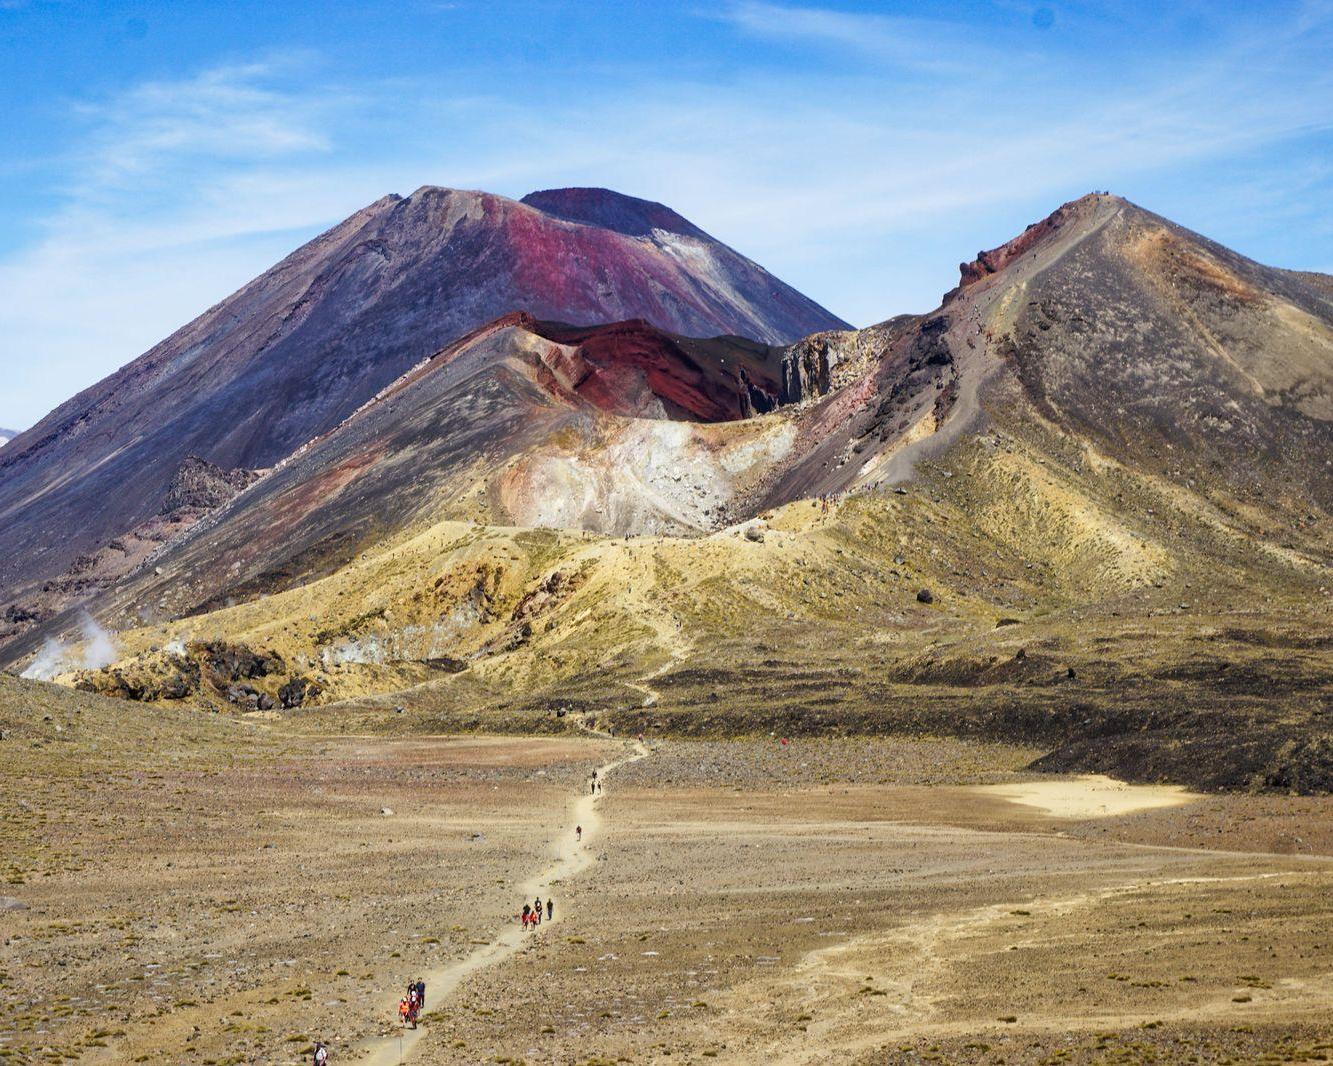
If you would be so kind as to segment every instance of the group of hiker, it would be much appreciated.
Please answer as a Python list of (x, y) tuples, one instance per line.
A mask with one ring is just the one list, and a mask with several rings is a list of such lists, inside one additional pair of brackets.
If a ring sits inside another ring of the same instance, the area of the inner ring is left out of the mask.
[(399, 1008), (400, 1021), (414, 1029), (417, 1028), (417, 1024), (425, 1003), (425, 980), (419, 980), (408, 984), (406, 993), (400, 1001)]
[[(399, 1005), (399, 1015), (401, 1023), (416, 1029), (425, 1003), (425, 981), (418, 979), (408, 985), (406, 994), (401, 998)], [(553, 921), (554, 908), (553, 899), (547, 898), (544, 903), (538, 896), (532, 903), (525, 903), (519, 916), (523, 931), (533, 930), (544, 921)], [(326, 1066), (329, 1052), (323, 1043), (316, 1043), (314, 1049), (314, 1066)], [(595, 795), (602, 793), (602, 783), (595, 768), (590, 776), (590, 794)], [(582, 825), (575, 827), (576, 841), (582, 842)]]
[[(523, 930), (527, 931), (541, 924), (543, 917), (543, 905), (541, 900), (538, 896), (532, 905), (525, 903), (519, 916), (521, 921)], [(549, 921), (553, 919), (553, 902), (549, 897), (545, 903), (545, 919)]]

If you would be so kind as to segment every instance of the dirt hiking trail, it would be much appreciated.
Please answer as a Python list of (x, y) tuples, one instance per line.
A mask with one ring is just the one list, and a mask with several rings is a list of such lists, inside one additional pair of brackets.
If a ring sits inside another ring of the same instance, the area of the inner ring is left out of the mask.
[[(557, 850), (553, 862), (513, 890), (517, 907), (539, 895), (548, 897), (552, 885), (577, 875), (589, 867), (593, 860), (591, 842), (601, 830), (603, 820), (598, 809), (601, 796), (585, 793), (573, 803), (571, 823), (559, 830)], [(428, 1011), (446, 1000), (467, 976), (501, 961), (516, 953), (533, 937), (539, 937), (546, 922), (535, 932), (525, 932), (514, 920), (497, 938), (461, 959), (424, 974)], [(405, 1028), (388, 1035), (364, 1041), (359, 1047), (360, 1056), (353, 1060), (366, 1066), (391, 1066), (410, 1061), (415, 1047), (428, 1030), (426, 1023), (415, 1029)], [(599, 782), (617, 768), (648, 757), (652, 752), (641, 741), (629, 744), (630, 752), (598, 767), (596, 772)], [(580, 729), (602, 738), (611, 739), (610, 735), (580, 723)], [(384, 1012), (396, 1014), (397, 995), (384, 1003)], [(564, 909), (558, 905), (550, 922), (557, 923), (563, 918)], [(582, 826), (582, 840), (575, 841), (575, 826)]]

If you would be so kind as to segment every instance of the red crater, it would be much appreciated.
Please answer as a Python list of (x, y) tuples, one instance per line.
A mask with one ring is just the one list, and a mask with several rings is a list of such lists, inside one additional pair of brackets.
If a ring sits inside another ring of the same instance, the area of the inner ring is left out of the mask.
[(534, 323), (528, 328), (542, 337), (565, 346), (575, 346), (581, 367), (568, 371), (577, 381), (574, 390), (585, 400), (606, 411), (627, 416), (664, 415), (672, 418), (714, 422), (743, 418), (776, 405), (780, 387), (780, 356), (777, 350), (738, 338), (695, 339), (671, 335), (637, 319), (602, 326), (576, 327), (553, 323)]

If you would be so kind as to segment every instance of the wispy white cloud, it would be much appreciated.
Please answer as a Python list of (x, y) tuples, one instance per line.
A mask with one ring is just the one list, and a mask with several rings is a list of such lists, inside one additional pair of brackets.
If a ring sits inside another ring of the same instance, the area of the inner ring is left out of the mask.
[(76, 105), (76, 109), (95, 129), (82, 154), (90, 170), (77, 191), (84, 196), (99, 190), (122, 189), (151, 175), (161, 178), (165, 164), (174, 167), (192, 160), (220, 161), (270, 159), (329, 149), (329, 137), (320, 127), (321, 112), (328, 110), (317, 100), (266, 85), (292, 63), (291, 57), (210, 69), (180, 81), (151, 81), (135, 86), (111, 100)]
[(810, 6), (787, 5), (755, 0), (739, 0), (722, 8), (712, 16), (755, 38), (826, 48), (873, 59), (909, 71), (954, 75), (998, 58), (999, 48), (983, 41), (967, 25), (949, 20), (889, 14), (857, 12)]
[(58, 208), (40, 221), (38, 238), (0, 261), (0, 357), (5, 369), (6, 416), (27, 426), (69, 393), (116, 368), (254, 274), (256, 265), (291, 250), (292, 232), (319, 225), (342, 209), (342, 203), (320, 198), (319, 182), (301, 188), (297, 169), (328, 158), (332, 130), (349, 104), (335, 95), (284, 88), (281, 80), (310, 62), (307, 56), (270, 56), (250, 63), (213, 68), (176, 81), (146, 81), (110, 98), (74, 103), (71, 117), (84, 133), (71, 144), (62, 165)]

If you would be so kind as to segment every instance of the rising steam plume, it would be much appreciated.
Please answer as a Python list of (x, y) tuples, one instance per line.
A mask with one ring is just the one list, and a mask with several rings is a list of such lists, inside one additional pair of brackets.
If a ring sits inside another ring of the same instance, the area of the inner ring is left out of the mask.
[(79, 621), (82, 638), (81, 645), (67, 644), (54, 638), (47, 638), (38, 654), (21, 676), (27, 679), (50, 680), (60, 674), (76, 668), (95, 670), (109, 665), (117, 659), (118, 654), (113, 635), (84, 610)]

